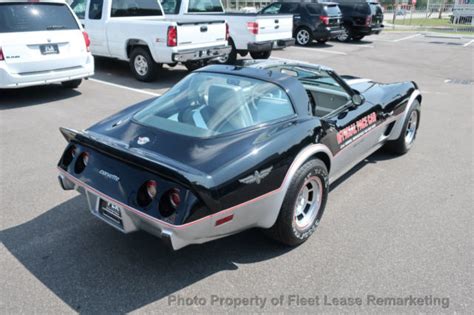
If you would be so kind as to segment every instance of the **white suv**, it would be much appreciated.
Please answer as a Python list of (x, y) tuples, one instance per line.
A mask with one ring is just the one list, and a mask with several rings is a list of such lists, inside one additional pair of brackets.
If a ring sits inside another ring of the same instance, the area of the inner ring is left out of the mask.
[(89, 49), (90, 41), (76, 17), (65, 1), (55, 0), (37, 1), (0, 1), (0, 88), (16, 88), (28, 86), (49, 84), (55, 82), (61, 82), (63, 86), (70, 88), (78, 88), (83, 78), (88, 77), (94, 74), (94, 60)]

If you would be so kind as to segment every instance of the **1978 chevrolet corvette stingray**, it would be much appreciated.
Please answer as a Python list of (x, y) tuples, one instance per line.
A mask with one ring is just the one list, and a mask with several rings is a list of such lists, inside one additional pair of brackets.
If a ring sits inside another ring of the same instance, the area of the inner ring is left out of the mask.
[(398, 155), (407, 152), (413, 145), (419, 124), (421, 96), (416, 84), (412, 82), (381, 84), (370, 80), (338, 75), (328, 67), (287, 60), (265, 60), (237, 66), (214, 65), (203, 68), (188, 75), (162, 96), (136, 104), (98, 123), (84, 131), (60, 128), (68, 144), (58, 164), (60, 185), (66, 190), (75, 189), (85, 194), (91, 213), (124, 233), (144, 230), (156, 235), (175, 250), (190, 244), (201, 243), (226, 236), (253, 227), (265, 228), (270, 236), (288, 245), (299, 245), (314, 232), (320, 221), (327, 201), (329, 184), (383, 145)]

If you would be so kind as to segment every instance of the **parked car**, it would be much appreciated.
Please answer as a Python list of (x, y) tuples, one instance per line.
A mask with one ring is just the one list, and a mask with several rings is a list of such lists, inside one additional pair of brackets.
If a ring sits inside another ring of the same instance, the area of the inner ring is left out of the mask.
[(384, 16), (383, 14), (383, 10), (379, 3), (372, 0), (334, 0), (334, 2), (338, 3), (343, 15), (343, 33), (337, 37), (338, 40), (344, 42), (352, 40), (358, 41), (366, 36), (374, 34), (380, 34), (384, 28), (383, 21)]
[(238, 55), (245, 56), (250, 53), (250, 56), (255, 59), (266, 59), (270, 57), (273, 48), (282, 48), (293, 45), (292, 30), (293, 24), (291, 15), (282, 15), (268, 16), (256, 13), (230, 12), (225, 12), (224, 8), (220, 0), (161, 0), (167, 18), (180, 21), (207, 20), (226, 20), (229, 26), (229, 45), (233, 48), (227, 58), (220, 58), (220, 63), (225, 63), (234, 64)]
[(217, 58), (227, 56), (231, 50), (227, 43), (227, 27), (223, 19), (214, 20), (204, 19), (182, 22), (173, 21), (165, 17), (160, 3), (155, 0), (75, 0), (71, 5), (90, 35), (91, 43), (91, 50), (94, 55), (113, 58), (128, 61), (132, 72), (139, 81), (154, 81), (162, 64), (170, 64), (183, 63), (188, 69), (193, 70), (204, 62)]
[(415, 82), (380, 84), (370, 80), (338, 75), (330, 68), (288, 60), (251, 61), (244, 66), (213, 65), (194, 71), (161, 96), (132, 106), (83, 131), (61, 128), (68, 143), (58, 165), (60, 183), (65, 190), (76, 189), (85, 195), (92, 214), (124, 233), (145, 230), (161, 238), (175, 250), (190, 244), (202, 243), (255, 227), (267, 229), (268, 234), (285, 244), (297, 245), (308, 239), (320, 223), (328, 197), (329, 185), (382, 146), (388, 146), (395, 154), (404, 154), (414, 145), (419, 124), (421, 95)]
[(43, 0), (39, 1), (4, 1), (0, 2), (0, 88), (16, 88), (60, 82), (66, 88), (77, 88), (81, 83), (82, 79), (94, 75), (94, 61), (89, 49), (89, 39), (68, 5), (64, 1)]
[(293, 35), (298, 45), (307, 46), (314, 40), (320, 43), (324, 43), (330, 39), (337, 37), (342, 33), (342, 15), (337, 4), (333, 3), (317, 3), (295, 2), (283, 2), (275, 2), (262, 9), (261, 13), (265, 15), (278, 14), (293, 14)]

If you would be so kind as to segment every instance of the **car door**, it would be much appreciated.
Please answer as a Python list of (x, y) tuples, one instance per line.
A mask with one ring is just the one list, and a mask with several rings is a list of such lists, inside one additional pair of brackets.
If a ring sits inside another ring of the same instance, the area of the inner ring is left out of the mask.
[(289, 14), (293, 15), (293, 30), (296, 30), (302, 23), (301, 9), (301, 5), (298, 3), (294, 3), (288, 2), (290, 3), (283, 3), (280, 9), (280, 14)]
[[(353, 104), (354, 96), (361, 97), (347, 85), (344, 80), (332, 71), (323, 69), (298, 67), (294, 69), (299, 73), (299, 79), (303, 84), (314, 104), (313, 114), (321, 119), (324, 131), (321, 135), (320, 142), (328, 146), (333, 154), (333, 164), (331, 168), (331, 178), (337, 178), (374, 151), (381, 142), (383, 130), (377, 127), (384, 122), (381, 106), (373, 104), (365, 100), (359, 105)], [(306, 73), (300, 70), (305, 69)]]
[(106, 17), (106, 12), (104, 6), (104, 0), (75, 0), (71, 3), (71, 7), (78, 17), (81, 23), (88, 34), (91, 41), (91, 52), (95, 55), (109, 56), (106, 34), (106, 27), (105, 23)]

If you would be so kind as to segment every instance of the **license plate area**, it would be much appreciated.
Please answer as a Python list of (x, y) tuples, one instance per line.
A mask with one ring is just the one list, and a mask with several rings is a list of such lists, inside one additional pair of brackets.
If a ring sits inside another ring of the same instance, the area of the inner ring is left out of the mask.
[(45, 44), (39, 46), (42, 55), (60, 54), (59, 53), (59, 49), (57, 44)]
[(100, 216), (107, 220), (109, 222), (123, 229), (122, 211), (121, 207), (115, 204), (105, 200), (101, 199), (100, 198), (98, 211), (100, 215)]

